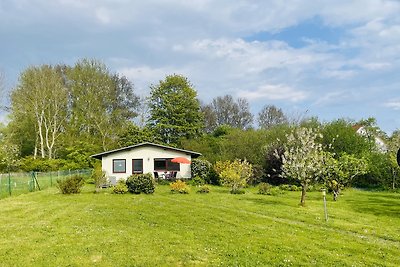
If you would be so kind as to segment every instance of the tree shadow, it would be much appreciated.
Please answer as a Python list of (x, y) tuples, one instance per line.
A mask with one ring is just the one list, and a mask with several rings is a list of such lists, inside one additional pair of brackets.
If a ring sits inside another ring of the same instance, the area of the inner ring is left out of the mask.
[(357, 198), (358, 199), (347, 199), (346, 202), (350, 205), (352, 209), (358, 212), (372, 214), (378, 216), (385, 216), (397, 218), (400, 218), (400, 194), (388, 194), (390, 193), (382, 194), (378, 193), (375, 195), (372, 194), (365, 198), (361, 199)]

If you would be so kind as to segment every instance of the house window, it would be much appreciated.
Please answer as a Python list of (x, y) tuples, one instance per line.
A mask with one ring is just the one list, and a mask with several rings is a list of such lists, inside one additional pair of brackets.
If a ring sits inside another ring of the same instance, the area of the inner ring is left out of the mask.
[(143, 172), (143, 159), (133, 159), (132, 162), (132, 173), (135, 174), (142, 174)]
[(171, 162), (172, 159), (167, 159), (166, 163), (167, 165), (167, 170), (170, 171), (180, 171), (180, 164), (178, 163)]
[(126, 160), (124, 159), (113, 159), (113, 173), (126, 173)]
[(172, 158), (164, 159), (166, 158), (162, 159), (158, 158), (159, 159), (154, 159), (154, 170), (157, 171), (180, 171), (180, 164), (171, 162)]

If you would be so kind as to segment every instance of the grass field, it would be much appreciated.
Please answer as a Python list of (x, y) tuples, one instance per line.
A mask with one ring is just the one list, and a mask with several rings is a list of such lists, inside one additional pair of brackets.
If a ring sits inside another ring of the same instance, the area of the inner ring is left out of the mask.
[(317, 192), (309, 193), (306, 207), (298, 207), (300, 192), (291, 192), (277, 196), (258, 195), (255, 189), (248, 189), (245, 195), (231, 195), (226, 188), (213, 187), (210, 194), (196, 194), (193, 189), (190, 195), (170, 194), (168, 186), (158, 186), (154, 195), (113, 195), (105, 192), (97, 194), (92, 193), (93, 189), (88, 187), (80, 195), (60, 195), (55, 188), (0, 200), (0, 266), (400, 266), (400, 194), (347, 190), (338, 202), (328, 201), (329, 221), (325, 223), (321, 193)]

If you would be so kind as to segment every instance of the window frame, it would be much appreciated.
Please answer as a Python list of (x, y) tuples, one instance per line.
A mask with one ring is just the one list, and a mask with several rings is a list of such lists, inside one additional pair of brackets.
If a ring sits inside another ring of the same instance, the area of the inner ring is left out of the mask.
[[(113, 159), (112, 162), (112, 167), (113, 173), (126, 173), (126, 159)], [(120, 161), (124, 162), (124, 171), (116, 171), (115, 168), (116, 161)]]
[[(136, 159), (132, 159), (132, 174), (143, 174), (143, 159), (138, 158)], [(135, 161), (141, 161), (141, 171), (135, 171)]]

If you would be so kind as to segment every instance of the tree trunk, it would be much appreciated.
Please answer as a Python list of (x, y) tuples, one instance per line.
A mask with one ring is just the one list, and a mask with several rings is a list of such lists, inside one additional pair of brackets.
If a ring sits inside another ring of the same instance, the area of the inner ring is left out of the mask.
[(305, 206), (305, 201), (307, 189), (307, 184), (302, 184), (302, 192), (300, 205), (303, 206)]
[(337, 190), (333, 190), (333, 200), (336, 201), (337, 201), (337, 199), (339, 195), (339, 191)]

